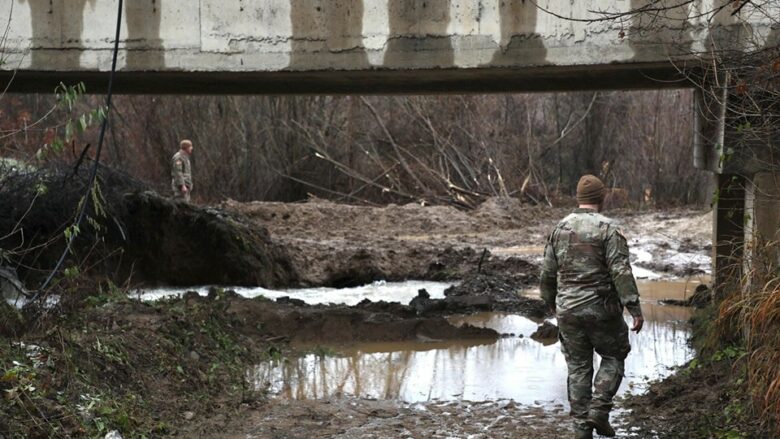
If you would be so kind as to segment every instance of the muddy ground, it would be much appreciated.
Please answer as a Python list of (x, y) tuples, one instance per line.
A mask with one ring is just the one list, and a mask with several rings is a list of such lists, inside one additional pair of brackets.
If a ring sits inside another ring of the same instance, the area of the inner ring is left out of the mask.
[[(42, 334), (33, 332), (25, 342), (40, 346), (52, 361), (35, 373), (33, 359), (17, 346), (4, 353), (31, 368), (27, 381), (49, 376), (41, 401), (45, 401), (44, 418), (58, 419), (60, 431), (75, 436), (116, 429), (130, 437), (129, 432), (141, 432), (151, 436), (248, 438), (361, 437), (515, 437), (554, 438), (570, 435), (570, 425), (562, 407), (525, 407), (505, 401), (479, 402), (430, 402), (416, 405), (351, 397), (316, 401), (282, 401), (248, 390), (240, 369), (267, 358), (299, 355), (294, 343), (337, 344), (365, 341), (475, 339), (494, 340), (501, 335), (487, 328), (454, 327), (444, 319), (446, 315), (490, 310), (513, 312), (532, 317), (544, 317), (546, 312), (541, 301), (519, 297), (516, 292), (538, 284), (538, 265), (545, 236), (569, 210), (529, 206), (512, 199), (492, 199), (470, 213), (451, 208), (411, 205), (380, 208), (349, 206), (318, 200), (298, 204), (226, 202), (203, 215), (241, 223), (241, 227), (257, 230), (263, 244), (277, 250), (273, 284), (285, 280), (287, 286), (353, 286), (376, 280), (463, 280), (441, 300), (430, 300), (423, 293), (409, 305), (363, 302), (353, 307), (334, 305), (307, 305), (293, 299), (245, 299), (217, 289), (206, 299), (193, 294), (152, 305), (101, 295), (79, 319), (62, 320)], [(652, 256), (638, 262), (667, 275), (685, 275), (701, 268), (686, 261), (658, 266), (666, 251), (707, 254), (709, 213), (681, 208), (665, 212), (612, 212), (625, 223), (625, 235)], [(35, 406), (14, 393), (9, 411), (30, 436), (47, 437), (36, 422), (22, 422)], [(80, 394), (98, 392), (119, 402), (99, 413), (76, 409)], [(15, 375), (0, 383), (7, 392), (19, 387), (22, 380)], [(245, 273), (241, 283), (252, 282), (253, 273)]]
[[(256, 226), (267, 228), (273, 240), (286, 248), (301, 286), (322, 285), (341, 287), (358, 285), (377, 280), (429, 279), (434, 280), (458, 280), (481, 269), (514, 277), (518, 283), (535, 284), (545, 238), (559, 220), (572, 209), (529, 205), (512, 198), (492, 198), (473, 211), (463, 211), (447, 206), (393, 205), (383, 208), (341, 205), (318, 199), (304, 203), (224, 202), (219, 208), (243, 214)], [(707, 263), (696, 263), (697, 256), (705, 259), (711, 246), (711, 215), (708, 211), (682, 208), (663, 211), (632, 212), (624, 209), (605, 213), (623, 222), (623, 230), (631, 245), (646, 251), (650, 258), (635, 258), (635, 265), (669, 276), (683, 276), (700, 273)], [(671, 254), (679, 256), (671, 262)]]

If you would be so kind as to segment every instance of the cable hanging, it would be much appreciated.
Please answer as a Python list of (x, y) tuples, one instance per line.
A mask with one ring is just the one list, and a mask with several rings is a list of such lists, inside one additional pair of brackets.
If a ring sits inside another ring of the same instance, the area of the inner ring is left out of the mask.
[[(111, 68), (107, 90), (106, 103), (106, 111), (105, 116), (102, 122), (95, 159), (90, 173), (88, 182), (77, 218), (73, 225), (75, 230), (79, 228), (85, 216), (87, 206), (91, 197), (89, 196), (93, 188), (97, 175), (106, 130), (108, 123), (108, 119), (111, 109), (112, 91), (116, 68), (122, 16), (123, 4), (123, 0), (119, 0), (118, 5), (115, 36)], [(68, 238), (66, 247), (55, 266), (39, 289), (31, 299), (32, 303), (44, 292), (60, 269), (66, 257), (71, 251), (72, 244), (78, 233), (71, 233)]]

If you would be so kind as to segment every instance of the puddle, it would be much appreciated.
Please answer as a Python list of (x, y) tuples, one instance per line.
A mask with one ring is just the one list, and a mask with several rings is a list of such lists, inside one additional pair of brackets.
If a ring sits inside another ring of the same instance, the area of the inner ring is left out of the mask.
[[(697, 286), (701, 284), (709, 284), (711, 280), (711, 276), (707, 275), (697, 275), (687, 279), (665, 280), (658, 280), (638, 279), (637, 283), (643, 308), (657, 304), (658, 301), (664, 299), (678, 299), (683, 300), (688, 298), (693, 295)], [(538, 287), (521, 290), (521, 294), (526, 297), (539, 298), (540, 293)], [(689, 311), (684, 307), (678, 307), (682, 311)], [(662, 308), (675, 308), (665, 306)]]
[[(409, 402), (464, 400), (476, 401), (510, 399), (523, 404), (566, 404), (566, 365), (557, 343), (545, 346), (528, 338), (538, 324), (524, 317), (499, 313), (482, 313), (468, 316), (452, 316), (450, 322), (458, 325), (467, 323), (477, 326), (484, 326), (515, 335), (487, 344), (468, 342), (427, 343), (413, 342), (359, 344), (351, 347), (336, 348), (339, 356), (308, 355), (295, 360), (260, 364), (248, 372), (248, 378), (254, 386), (282, 398), (297, 399), (316, 399), (346, 396), (399, 400)], [(626, 361), (626, 375), (618, 394), (643, 391), (649, 381), (665, 377), (671, 373), (671, 367), (683, 364), (692, 357), (693, 351), (686, 345), (690, 330), (685, 323), (691, 312), (687, 308), (644, 303), (643, 307), (646, 319), (645, 328), (638, 334), (631, 334), (632, 351)], [(663, 294), (663, 298), (681, 298), (696, 286), (678, 282), (643, 283), (641, 287), (645, 302)]]

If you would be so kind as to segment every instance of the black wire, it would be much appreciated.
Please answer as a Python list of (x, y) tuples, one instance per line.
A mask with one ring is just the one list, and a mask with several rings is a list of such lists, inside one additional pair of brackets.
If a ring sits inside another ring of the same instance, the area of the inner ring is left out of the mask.
[[(79, 228), (83, 220), (90, 197), (90, 193), (94, 185), (96, 179), (105, 133), (108, 123), (108, 116), (111, 108), (112, 90), (117, 61), (123, 5), (123, 0), (119, 0), (118, 6), (116, 28), (111, 70), (109, 78), (106, 101), (106, 113), (102, 122), (95, 159), (90, 174), (90, 176), (78, 216), (73, 229)], [(71, 233), (66, 246), (56, 265), (40, 288), (30, 300), (34, 302), (49, 285), (61, 267), (65, 259), (70, 252), (73, 240), (76, 238), (77, 233)]]

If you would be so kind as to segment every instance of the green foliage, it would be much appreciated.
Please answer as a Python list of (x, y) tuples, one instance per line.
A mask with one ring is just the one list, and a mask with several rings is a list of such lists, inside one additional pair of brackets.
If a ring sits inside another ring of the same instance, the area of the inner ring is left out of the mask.
[(268, 358), (272, 361), (282, 361), (283, 359), (282, 351), (277, 346), (273, 345), (267, 349), (266, 354)]
[(711, 361), (722, 361), (725, 359), (732, 361), (734, 361), (740, 358), (746, 354), (746, 351), (742, 347), (734, 345), (730, 345), (725, 347), (721, 350), (715, 352), (711, 357)]
[(101, 106), (77, 115), (71, 115), (80, 101), (82, 101), (86, 92), (86, 87), (82, 81), (74, 85), (67, 85), (61, 82), (55, 89), (56, 107), (61, 109), (68, 113), (63, 122), (53, 129), (54, 136), (45, 144), (35, 152), (36, 159), (40, 161), (48, 158), (50, 154), (60, 154), (63, 150), (65, 145), (75, 140), (78, 134), (85, 132), (92, 126), (103, 121), (107, 116), (107, 109)]
[(78, 277), (80, 273), (80, 269), (76, 266), (71, 266), (73, 267), (66, 267), (63, 271), (63, 275), (67, 278), (73, 279), (74, 278)]
[(35, 191), (37, 195), (45, 195), (48, 191), (48, 186), (42, 181), (38, 181), (35, 187)]
[(750, 437), (742, 433), (737, 430), (732, 429), (725, 432), (719, 433), (717, 437), (721, 439), (740, 439), (746, 438)]
[(80, 230), (79, 226), (75, 224), (73, 224), (65, 229), (64, 233), (65, 239), (69, 241), (75, 238), (79, 234)]
[(86, 92), (86, 87), (82, 81), (75, 85), (67, 85), (61, 82), (55, 89), (55, 95), (58, 105), (66, 106), (68, 110), (72, 110), (79, 98)]

